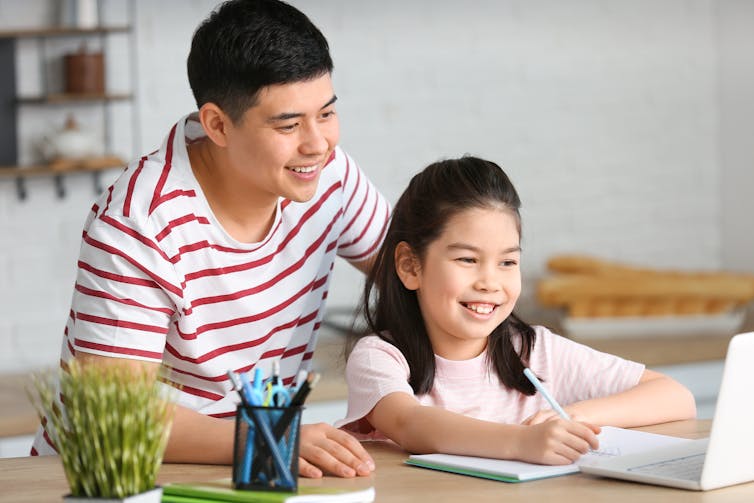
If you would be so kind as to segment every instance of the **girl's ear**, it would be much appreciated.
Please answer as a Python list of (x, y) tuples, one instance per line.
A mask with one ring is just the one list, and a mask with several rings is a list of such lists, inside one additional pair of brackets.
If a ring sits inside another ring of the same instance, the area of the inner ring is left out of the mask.
[(199, 111), (199, 119), (209, 139), (219, 147), (223, 147), (227, 146), (227, 129), (231, 122), (229, 117), (215, 104), (210, 102), (203, 105)]
[(404, 287), (410, 290), (416, 290), (420, 288), (419, 268), (419, 262), (412, 249), (406, 242), (402, 241), (395, 247), (394, 257), (396, 272)]

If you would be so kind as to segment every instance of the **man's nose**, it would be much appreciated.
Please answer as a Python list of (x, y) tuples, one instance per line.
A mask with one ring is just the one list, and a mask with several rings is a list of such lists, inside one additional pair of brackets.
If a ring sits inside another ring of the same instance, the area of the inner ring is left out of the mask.
[(308, 155), (317, 154), (324, 154), (329, 148), (329, 144), (325, 135), (318, 124), (313, 124), (304, 128), (303, 136), (301, 140), (300, 151), (304, 154)]

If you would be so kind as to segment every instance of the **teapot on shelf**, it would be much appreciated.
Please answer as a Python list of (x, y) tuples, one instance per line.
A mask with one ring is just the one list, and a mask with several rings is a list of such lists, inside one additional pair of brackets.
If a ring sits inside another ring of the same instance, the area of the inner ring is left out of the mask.
[(100, 154), (98, 146), (98, 142), (94, 135), (81, 129), (73, 116), (69, 115), (66, 120), (65, 125), (62, 129), (49, 135), (45, 135), (40, 141), (39, 146), (43, 158), (48, 162), (53, 162), (57, 160), (71, 160), (82, 161)]

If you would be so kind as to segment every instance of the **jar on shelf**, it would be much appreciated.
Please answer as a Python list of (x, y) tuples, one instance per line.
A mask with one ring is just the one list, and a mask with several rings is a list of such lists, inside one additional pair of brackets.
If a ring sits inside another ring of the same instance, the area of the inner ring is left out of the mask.
[(102, 52), (91, 52), (87, 49), (86, 44), (83, 44), (77, 52), (64, 55), (65, 92), (72, 94), (101, 94), (105, 92), (104, 60), (104, 56)]

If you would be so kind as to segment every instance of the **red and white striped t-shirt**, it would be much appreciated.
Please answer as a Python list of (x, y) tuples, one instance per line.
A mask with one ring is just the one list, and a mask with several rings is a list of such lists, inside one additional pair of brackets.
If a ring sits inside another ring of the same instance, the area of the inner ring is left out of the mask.
[[(529, 366), (536, 375), (542, 379), (557, 401), (563, 405), (622, 392), (638, 384), (644, 369), (644, 365), (601, 352), (555, 334), (544, 327), (535, 326), (536, 340), (529, 359)], [(416, 397), (420, 405), (435, 406), (474, 418), (501, 423), (518, 424), (536, 412), (550, 407), (540, 393), (529, 396), (505, 387), (487, 361), (487, 351), (470, 360), (452, 361), (435, 355), (436, 373), (431, 392)], [(395, 392), (415, 395), (408, 382), (409, 368), (406, 359), (396, 347), (376, 336), (369, 336), (358, 341), (349, 357), (346, 369), (346, 378), (348, 385), (348, 416), (334, 425), (362, 434), (362, 438), (385, 438), (382, 433), (374, 430), (363, 419), (383, 397)]]
[[(225, 376), (228, 369), (245, 372), (259, 364), (268, 376), (272, 360), (279, 360), (282, 379), (289, 384), (300, 369), (309, 366), (323, 312), (335, 255), (351, 261), (361, 261), (378, 251), (389, 219), (389, 205), (347, 154), (338, 147), (322, 172), (315, 196), (303, 204), (280, 198), (272, 227), (263, 241), (253, 244), (239, 243), (225, 232), (214, 217), (189, 164), (186, 144), (204, 135), (201, 125), (189, 115), (176, 123), (159, 150), (130, 165), (94, 205), (85, 225), (74, 294), (62, 348), (62, 361), (68, 361), (78, 351), (108, 356), (163, 362), (172, 368), (170, 379), (180, 390), (177, 403), (204, 414), (219, 417), (233, 416), (238, 397)], [(38, 454), (53, 452), (39, 431), (34, 447)]]

